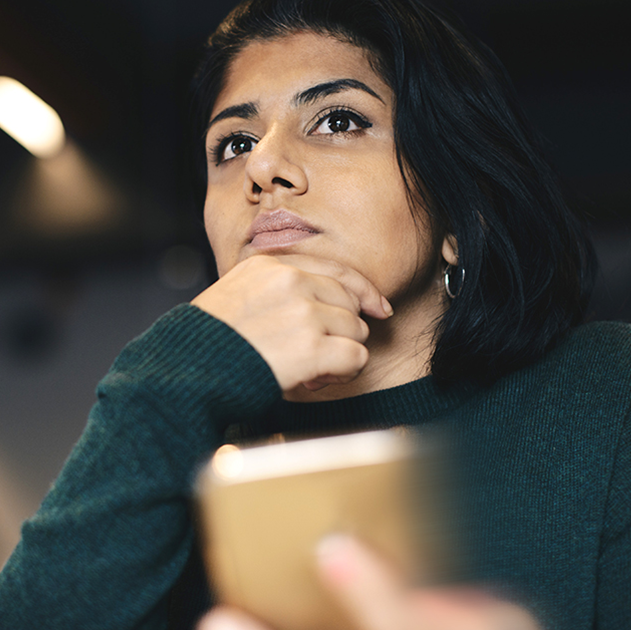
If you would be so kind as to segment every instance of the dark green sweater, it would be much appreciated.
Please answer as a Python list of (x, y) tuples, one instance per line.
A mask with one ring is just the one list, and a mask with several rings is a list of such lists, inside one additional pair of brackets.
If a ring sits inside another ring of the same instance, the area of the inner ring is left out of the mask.
[(166, 628), (170, 592), (189, 558), (193, 535), (189, 511), (190, 487), (199, 464), (230, 434), (255, 435), (285, 431), (298, 434), (429, 423), (450, 427), (459, 441), (484, 462), (472, 477), (476, 520), (468, 533), (475, 557), (475, 578), (505, 590), (535, 610), (549, 629), (629, 630), (631, 623), (631, 327), (621, 324), (594, 324), (578, 328), (540, 363), (507, 377), (489, 389), (459, 386), (443, 392), (430, 377), (395, 388), (340, 401), (310, 404), (286, 403), (264, 360), (234, 331), (194, 307), (183, 305), (171, 311), (123, 351), (97, 389), (98, 397), (83, 435), (37, 514), (23, 525), (22, 540), (0, 576), (0, 628), (15, 630)]

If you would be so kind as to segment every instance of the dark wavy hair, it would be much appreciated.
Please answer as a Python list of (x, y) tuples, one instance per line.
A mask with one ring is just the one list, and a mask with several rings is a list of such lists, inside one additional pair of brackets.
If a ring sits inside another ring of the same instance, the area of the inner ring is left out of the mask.
[(204, 139), (210, 115), (232, 59), (251, 41), (269, 39), (304, 30), (330, 35), (370, 51), (376, 69), (393, 91), (395, 97), (394, 130), (399, 165), (411, 199), (420, 200), (437, 230), (455, 235), (459, 259), (455, 277), (466, 271), (462, 288), (436, 326), (431, 372), (442, 383), (464, 378), (486, 384), (539, 358), (572, 326), (582, 322), (596, 271), (593, 250), (582, 224), (568, 208), (552, 170), (544, 156), (538, 136), (519, 105), (504, 67), (492, 52), (465, 29), (419, 0), (245, 0), (234, 9), (211, 37), (194, 83), (196, 157), (200, 203), (205, 193), (207, 175)]

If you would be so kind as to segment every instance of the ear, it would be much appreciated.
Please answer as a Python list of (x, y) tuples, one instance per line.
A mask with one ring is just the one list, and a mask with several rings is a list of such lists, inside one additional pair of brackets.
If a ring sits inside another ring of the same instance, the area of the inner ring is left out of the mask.
[(442, 257), (448, 264), (453, 265), (457, 265), (458, 261), (458, 247), (456, 239), (454, 235), (449, 232), (445, 237), (443, 241), (442, 248)]

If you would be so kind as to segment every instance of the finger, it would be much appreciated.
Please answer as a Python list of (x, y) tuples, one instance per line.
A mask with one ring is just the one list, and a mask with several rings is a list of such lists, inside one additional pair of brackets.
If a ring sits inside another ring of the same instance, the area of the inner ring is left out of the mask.
[(410, 603), (416, 619), (422, 619), (428, 628), (439, 628), (447, 630), (541, 630), (541, 626), (527, 610), (513, 603), (498, 599), (478, 588), (453, 587), (455, 588), (444, 588), (419, 589), (410, 593)]
[(306, 382), (302, 383), (303, 386), (311, 391), (318, 391), (332, 384), (343, 384), (351, 381), (357, 376), (350, 376), (342, 377), (328, 374)]
[(289, 264), (313, 274), (327, 277), (337, 281), (351, 294), (358, 300), (360, 310), (367, 315), (380, 319), (386, 319), (394, 314), (392, 308), (388, 301), (370, 281), (354, 269), (335, 261), (307, 256), (293, 255), (278, 257), (279, 261), (285, 264)]
[[(358, 297), (337, 280), (324, 274), (330, 265), (327, 261), (314, 259), (303, 256), (276, 258), (271, 259), (264, 256), (259, 256), (248, 259), (252, 264), (256, 263), (265, 272), (260, 280), (266, 288), (278, 292), (284, 296), (301, 295), (328, 305), (337, 306), (357, 315), (361, 312), (361, 305)], [(302, 265), (289, 264), (295, 260)]]
[(268, 627), (244, 613), (238, 610), (221, 606), (213, 609), (211, 612), (204, 616), (197, 626), (197, 630), (270, 630)]
[(319, 380), (311, 380), (313, 381), (308, 381), (302, 384), (305, 388), (309, 390), (314, 392), (319, 391), (327, 387), (331, 383), (321, 382), (317, 381)]
[(322, 541), (318, 549), (318, 564), (324, 583), (349, 614), (350, 618), (360, 630), (462, 630), (541, 630), (540, 626), (530, 613), (518, 605), (497, 599), (481, 590), (472, 588), (437, 588), (409, 590), (393, 569), (376, 555), (348, 536), (334, 535)]
[(314, 360), (314, 373), (304, 381), (314, 381), (327, 384), (336, 383), (348, 383), (358, 376), (368, 362), (369, 355), (368, 351), (364, 345), (350, 338), (325, 335), (320, 340), (320, 349)]
[(338, 338), (331, 336), (325, 336), (323, 343), (323, 352), (324, 358), (320, 359), (318, 365), (319, 369), (315, 370), (316, 375), (300, 383), (304, 387), (310, 391), (318, 391), (332, 384), (343, 384), (348, 383), (358, 377), (368, 361), (368, 350), (362, 345), (347, 338)]
[(320, 323), (322, 333), (331, 336), (345, 337), (351, 339), (360, 343), (364, 343), (369, 336), (370, 330), (367, 323), (359, 317), (345, 309), (316, 302), (311, 304), (312, 312), (310, 313), (314, 320)]
[(366, 549), (351, 537), (336, 534), (323, 539), (318, 546), (317, 555), (318, 567), (324, 583), (347, 612), (356, 626), (362, 630), (391, 630), (395, 628), (402, 630), (411, 629), (410, 609), (404, 584), (392, 569), (374, 554)]
[(315, 298), (323, 303), (343, 308), (357, 315), (362, 311), (362, 306), (359, 297), (337, 280), (321, 273), (307, 272), (312, 290)]

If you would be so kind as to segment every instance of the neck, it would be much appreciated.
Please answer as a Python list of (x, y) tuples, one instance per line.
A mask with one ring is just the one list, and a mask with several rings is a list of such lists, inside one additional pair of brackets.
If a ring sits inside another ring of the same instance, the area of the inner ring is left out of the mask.
[(445, 310), (444, 303), (434, 295), (424, 296), (423, 303), (392, 304), (396, 313), (388, 320), (367, 319), (370, 329), (370, 335), (366, 343), (370, 356), (368, 363), (359, 376), (349, 383), (329, 385), (322, 389), (314, 392), (300, 386), (285, 394), (285, 399), (294, 402), (314, 402), (334, 400), (351, 397), (404, 384), (428, 375), (431, 357), (434, 349), (434, 335), (436, 323)]

